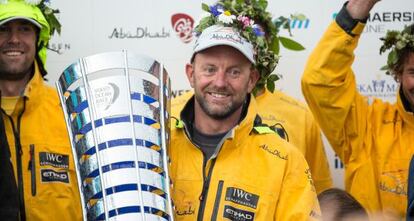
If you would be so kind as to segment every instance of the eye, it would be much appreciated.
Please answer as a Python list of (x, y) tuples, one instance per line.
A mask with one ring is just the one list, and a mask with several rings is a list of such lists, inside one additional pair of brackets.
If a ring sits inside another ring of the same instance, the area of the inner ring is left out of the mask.
[(204, 68), (204, 72), (209, 75), (210, 75), (214, 74), (217, 70), (217, 68), (213, 66), (208, 66)]
[(21, 26), (20, 26), (18, 30), (19, 30), (19, 32), (27, 33), (34, 32), (34, 28), (30, 25), (23, 25)]
[(2, 34), (10, 32), (10, 28), (6, 27), (8, 26), (3, 25), (1, 26), (0, 27), (0, 33)]
[(239, 77), (241, 73), (240, 69), (236, 68), (232, 68), (228, 71), (228, 75), (233, 78), (235, 78)]

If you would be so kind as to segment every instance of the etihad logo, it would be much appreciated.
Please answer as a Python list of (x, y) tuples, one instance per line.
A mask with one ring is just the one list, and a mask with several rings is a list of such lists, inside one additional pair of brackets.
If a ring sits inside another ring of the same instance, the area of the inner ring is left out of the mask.
[(394, 80), (390, 81), (388, 81), (384, 79), (379, 78), (375, 80), (371, 80), (371, 82), (358, 84), (357, 87), (358, 91), (363, 95), (370, 97), (387, 98), (394, 97), (396, 94), (398, 90), (398, 85)]
[(65, 171), (61, 172), (50, 169), (41, 169), (41, 180), (43, 183), (56, 182), (69, 183), (69, 177), (68, 172)]
[(178, 13), (171, 16), (171, 23), (174, 31), (175, 31), (177, 35), (183, 43), (187, 43), (191, 42), (193, 38), (193, 33), (192, 35), (194, 23), (194, 19), (190, 16), (186, 14), (182, 13)]
[(250, 221), (254, 220), (254, 215), (256, 215), (252, 212), (239, 209), (235, 208), (231, 206), (226, 205), (224, 208), (224, 212), (223, 217), (234, 221)]

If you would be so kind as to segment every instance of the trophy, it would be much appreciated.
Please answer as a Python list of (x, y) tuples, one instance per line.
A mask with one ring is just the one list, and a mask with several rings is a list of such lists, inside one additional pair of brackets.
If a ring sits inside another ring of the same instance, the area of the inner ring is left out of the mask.
[(64, 113), (73, 153), (80, 193), (84, 220), (173, 220), (173, 211), (170, 192), (170, 183), (168, 171), (167, 149), (170, 141), (169, 118), (169, 101), (171, 97), (170, 80), (167, 73), (162, 64), (153, 59), (146, 56), (134, 54), (126, 51), (97, 54), (80, 59), (66, 68), (56, 83)]

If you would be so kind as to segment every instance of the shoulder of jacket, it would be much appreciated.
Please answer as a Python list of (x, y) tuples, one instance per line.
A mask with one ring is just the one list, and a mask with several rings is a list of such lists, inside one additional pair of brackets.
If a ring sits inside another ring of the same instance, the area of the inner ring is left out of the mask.
[(279, 91), (278, 91), (273, 94), (273, 97), (277, 99), (272, 99), (273, 100), (279, 100), (279, 102), (283, 103), (284, 107), (288, 107), (297, 109), (303, 111), (307, 112), (309, 110), (306, 104), (303, 102), (283, 92)]

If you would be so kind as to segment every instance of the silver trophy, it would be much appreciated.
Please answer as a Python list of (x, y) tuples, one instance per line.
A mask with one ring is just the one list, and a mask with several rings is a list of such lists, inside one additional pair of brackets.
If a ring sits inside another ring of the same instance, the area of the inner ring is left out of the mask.
[(170, 140), (169, 119), (170, 81), (167, 73), (162, 64), (149, 57), (134, 54), (126, 51), (97, 54), (80, 59), (65, 70), (56, 83), (64, 113), (72, 147), (79, 186), (84, 220), (173, 220), (173, 214), (169, 189), (170, 185), (168, 172), (167, 151)]

